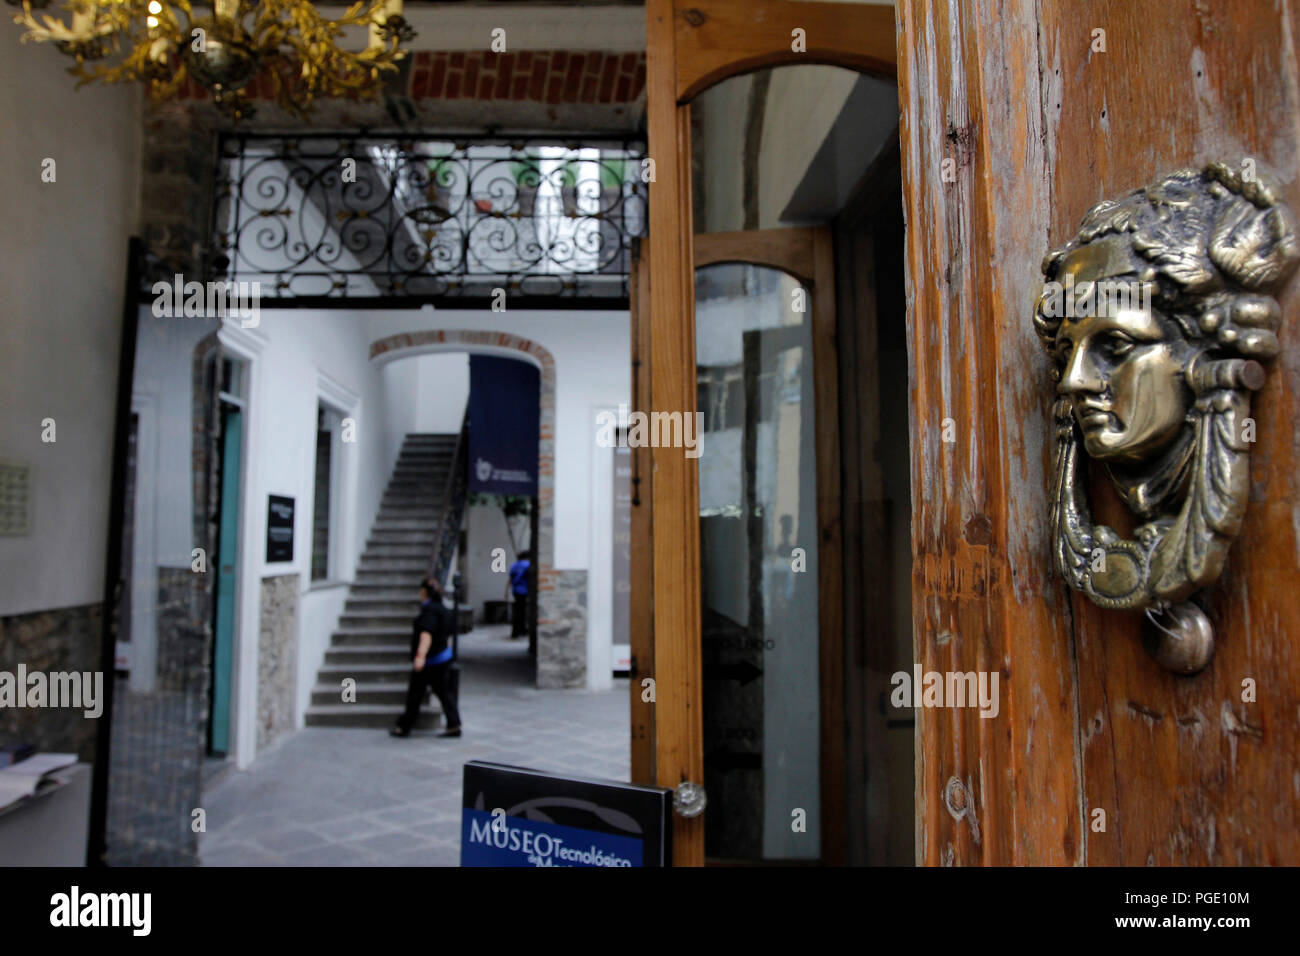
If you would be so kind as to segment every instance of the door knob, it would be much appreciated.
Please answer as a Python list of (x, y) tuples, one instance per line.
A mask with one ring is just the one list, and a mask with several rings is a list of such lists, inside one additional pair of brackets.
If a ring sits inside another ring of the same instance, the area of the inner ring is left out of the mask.
[(689, 781), (685, 781), (674, 790), (673, 797), (673, 809), (679, 815), (686, 818), (693, 818), (702, 814), (707, 804), (707, 796), (703, 786)]

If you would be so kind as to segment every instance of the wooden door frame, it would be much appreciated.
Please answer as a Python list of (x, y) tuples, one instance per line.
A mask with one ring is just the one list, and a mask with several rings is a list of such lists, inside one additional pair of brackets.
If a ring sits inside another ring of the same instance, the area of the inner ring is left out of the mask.
[[(632, 514), (630, 560), (629, 632), (631, 663), (629, 674), (630, 714), (630, 781), (642, 785), (656, 785), (653, 715), (655, 703), (641, 682), (654, 677), (653, 586), (652, 542), (653, 530), (651, 502), (652, 488), (652, 460), (649, 446), (632, 447)], [(631, 373), (633, 409), (650, 409), (650, 383), (647, 375), (650, 338), (648, 311), (650, 270), (647, 245), (634, 238), (630, 258), (629, 293), (630, 335), (632, 350)]]
[[(695, 261), (691, 171), (690, 99), (728, 77), (775, 65), (823, 63), (894, 78), (897, 58), (894, 10), (888, 7), (817, 2), (789, 3), (778, 0), (646, 0), (648, 151), (657, 173), (649, 191), (649, 281), (650, 395), (652, 409), (694, 414), (697, 406), (695, 358), (694, 277)], [(656, 704), (653, 709), (657, 784), (667, 787), (703, 780), (700, 569), (698, 468), (679, 449), (657, 448), (652, 450), (654, 530), (652, 548)], [(674, 865), (704, 864), (704, 818), (674, 816)], [(793, 52), (792, 30), (803, 29), (807, 52)], [(825, 439), (838, 447), (838, 432), (819, 430), (819, 456)]]
[(843, 798), (845, 775), (845, 726), (843, 668), (844, 664), (838, 360), (834, 261), (831, 230), (828, 226), (778, 228), (694, 235), (694, 269), (727, 262), (760, 265), (778, 270), (797, 278), (811, 294), (816, 475), (818, 574), (819, 738), (821, 862), (828, 865), (844, 865), (846, 823)]

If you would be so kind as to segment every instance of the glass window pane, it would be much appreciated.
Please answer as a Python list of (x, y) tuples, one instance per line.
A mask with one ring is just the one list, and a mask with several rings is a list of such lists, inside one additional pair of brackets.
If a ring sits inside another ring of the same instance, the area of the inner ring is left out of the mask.
[[(811, 323), (807, 309), (809, 296), (796, 279), (776, 269), (726, 262), (696, 272), (698, 397), (706, 431), (699, 463), (703, 633), (705, 787), (707, 791), (706, 848), (709, 857), (746, 860), (820, 857), (820, 809), (819, 636), (817, 599), (816, 472)], [(799, 833), (791, 826), (795, 809), (805, 811), (807, 829)]]

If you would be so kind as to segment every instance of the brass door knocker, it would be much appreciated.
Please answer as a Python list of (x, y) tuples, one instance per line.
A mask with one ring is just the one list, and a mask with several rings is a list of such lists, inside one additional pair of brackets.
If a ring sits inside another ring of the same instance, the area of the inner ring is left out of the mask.
[[(1249, 397), (1266, 381), (1263, 363), (1277, 356), (1281, 311), (1275, 296), (1300, 260), (1300, 247), (1291, 213), (1259, 179), (1215, 162), (1200, 170), (1181, 170), (1123, 198), (1098, 204), (1087, 213), (1076, 236), (1043, 260), (1045, 283), (1034, 318), (1036, 332), (1053, 360), (1058, 396), (1055, 406), (1057, 445), (1052, 515), (1056, 567), (1070, 585), (1103, 608), (1147, 611), (1146, 648), (1153, 658), (1172, 671), (1191, 675), (1207, 666), (1214, 652), (1214, 628), (1204, 610), (1189, 598), (1219, 578), (1232, 541), (1240, 530), (1248, 499), (1250, 448), (1255, 436)], [(1102, 465), (1127, 508), (1141, 521), (1131, 540), (1091, 520), (1083, 454)]]

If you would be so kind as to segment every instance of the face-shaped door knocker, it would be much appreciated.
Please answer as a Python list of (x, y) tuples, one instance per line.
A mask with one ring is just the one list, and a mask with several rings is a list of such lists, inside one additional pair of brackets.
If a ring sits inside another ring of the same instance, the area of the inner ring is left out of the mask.
[[(1044, 259), (1045, 286), (1034, 317), (1036, 331), (1054, 361), (1059, 393), (1055, 408), (1058, 438), (1052, 520), (1056, 565), (1069, 584), (1103, 608), (1147, 611), (1147, 649), (1163, 666), (1181, 673), (1199, 672), (1213, 656), (1214, 630), (1205, 612), (1188, 598), (1217, 579), (1245, 514), (1249, 487), (1249, 451), (1255, 435), (1249, 396), (1265, 384), (1264, 362), (1277, 355), (1281, 311), (1274, 297), (1300, 259), (1300, 246), (1291, 215), (1265, 184), (1218, 163), (1201, 170), (1181, 170), (1119, 200), (1100, 203), (1088, 212), (1076, 236)], [(1132, 540), (1092, 521), (1081, 451), (1104, 467), (1114, 488), (1140, 523)]]

